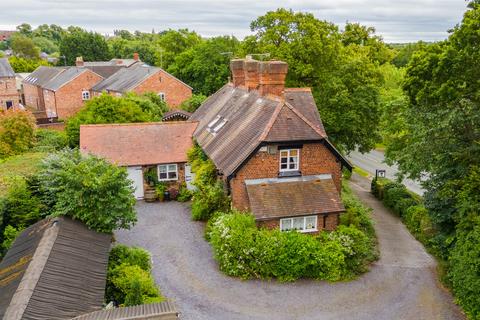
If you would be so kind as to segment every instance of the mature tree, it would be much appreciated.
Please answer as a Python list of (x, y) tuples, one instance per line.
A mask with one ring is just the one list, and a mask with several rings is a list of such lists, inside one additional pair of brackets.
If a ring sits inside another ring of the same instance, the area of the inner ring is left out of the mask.
[(22, 58), (20, 57), (13, 56), (9, 58), (9, 62), (14, 71), (18, 73), (28, 73), (32, 72), (40, 66), (43, 65), (48, 65), (48, 62), (44, 60), (40, 59), (33, 59), (35, 60)]
[(34, 38), (37, 37), (45, 38), (51, 41), (56, 45), (58, 45), (62, 37), (65, 35), (66, 31), (61, 27), (57, 25), (53, 24), (49, 25), (45, 24), (43, 24), (39, 26), (34, 30), (33, 29), (32, 35)]
[(183, 102), (182, 103), (180, 107), (181, 109), (192, 113), (196, 111), (200, 105), (208, 98), (204, 95), (200, 94), (193, 94), (191, 98), (188, 99)]
[(22, 23), (22, 24), (16, 27), (16, 30), (21, 34), (28, 37), (31, 36), (32, 32), (32, 28), (30, 24), (26, 23)]
[(117, 123), (144, 122), (151, 121), (160, 121), (165, 108), (164, 104), (160, 105), (149, 95), (143, 96), (137, 96), (133, 94), (129, 94), (124, 97), (114, 97), (103, 93), (100, 97), (96, 97), (86, 103), (82, 110), (72, 117), (67, 121), (66, 130), (68, 141), (70, 146), (77, 147), (79, 143), (79, 129), (81, 124), (94, 124)]
[(162, 51), (160, 56), (161, 60), (157, 61), (156, 65), (166, 69), (173, 63), (176, 56), (189, 49), (199, 44), (202, 40), (200, 36), (196, 33), (187, 29), (173, 30), (169, 29), (169, 30), (162, 32), (159, 41)]
[(185, 51), (176, 57), (174, 63), (169, 66), (168, 71), (187, 83), (194, 88), (195, 93), (200, 93), (205, 95), (209, 95), (213, 93), (221, 87), (227, 82), (230, 73), (229, 68), (229, 62), (232, 55), (239, 50), (239, 42), (235, 37), (223, 36), (209, 39)]
[(50, 155), (44, 160), (42, 168), (37, 177), (43, 201), (53, 216), (69, 216), (83, 222), (91, 229), (101, 232), (111, 232), (120, 228), (130, 228), (137, 220), (134, 208), (135, 200), (133, 193), (132, 183), (128, 178), (126, 170), (109, 163), (105, 160), (92, 156), (83, 155), (77, 150), (65, 150)]
[(26, 151), (33, 146), (35, 138), (34, 133), (36, 125), (35, 124), (35, 119), (31, 113), (27, 111), (19, 111), (10, 109), (0, 113), (0, 158), (4, 158), (13, 155), (21, 153)]
[[(380, 113), (379, 109), (378, 90), (381, 83), (381, 76), (377, 70), (376, 63), (371, 57), (370, 47), (366, 45), (353, 43), (346, 45), (342, 42), (342, 35), (336, 26), (330, 23), (316, 19), (312, 14), (304, 13), (295, 13), (291, 10), (279, 9), (276, 11), (267, 13), (251, 23), (251, 29), (255, 32), (255, 36), (247, 38), (243, 48), (251, 53), (269, 53), (271, 58), (277, 58), (289, 63), (289, 71), (286, 82), (288, 86), (305, 86), (312, 87), (315, 99), (327, 131), (330, 137), (336, 145), (345, 151), (350, 151), (358, 147), (362, 151), (366, 151), (372, 148), (379, 139), (378, 126)], [(348, 36), (349, 41), (357, 40), (358, 36)]]
[(25, 36), (19, 34), (12, 36), (11, 42), (11, 47), (15, 55), (26, 58), (31, 59), (39, 59), (40, 49), (34, 44), (33, 40)]
[(43, 52), (50, 54), (58, 51), (58, 46), (52, 41), (45, 37), (34, 37), (32, 40), (35, 45), (36, 46)]
[(399, 45), (395, 45), (394, 48), (396, 52), (394, 58), (392, 59), (392, 63), (399, 68), (407, 66), (414, 53), (425, 48), (428, 44), (427, 43), (422, 41), (417, 41), (419, 42)]
[(111, 54), (108, 46), (103, 36), (97, 33), (89, 32), (77, 27), (68, 27), (69, 32), (62, 39), (60, 43), (60, 54), (64, 56), (68, 65), (74, 65), (76, 58), (82, 56), (85, 61), (102, 61), (111, 59)]

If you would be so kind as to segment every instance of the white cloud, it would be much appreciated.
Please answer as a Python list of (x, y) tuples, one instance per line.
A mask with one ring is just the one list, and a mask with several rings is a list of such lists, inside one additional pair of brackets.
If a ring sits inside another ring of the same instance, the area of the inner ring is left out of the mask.
[(448, 29), (460, 22), (467, 3), (460, 0), (379, 0), (305, 0), (301, 1), (283, 0), (266, 0), (262, 1), (242, 0), (205, 1), (195, 0), (180, 1), (170, 0), (58, 0), (32, 0), (12, 1), (2, 0), (0, 15), (0, 29), (11, 29), (21, 23), (26, 22), (36, 26), (40, 24), (78, 25), (87, 29), (105, 33), (112, 33), (113, 29), (139, 30), (149, 32), (153, 28), (158, 31), (170, 28), (188, 28), (206, 36), (232, 34), (240, 38), (250, 34), (249, 25), (252, 20), (270, 10), (274, 10), (279, 7), (291, 8), (297, 11), (311, 12), (318, 18), (333, 22), (341, 26), (347, 21), (358, 22), (375, 27), (379, 35), (389, 42), (403, 42), (419, 40), (433, 41), (446, 38)]

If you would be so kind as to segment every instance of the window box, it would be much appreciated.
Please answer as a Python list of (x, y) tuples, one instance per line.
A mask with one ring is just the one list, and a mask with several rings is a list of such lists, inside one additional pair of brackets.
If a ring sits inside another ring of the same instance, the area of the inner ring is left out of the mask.
[(312, 215), (308, 216), (296, 217), (280, 219), (280, 231), (290, 231), (295, 230), (303, 233), (314, 232), (318, 231), (317, 224), (317, 215)]
[(158, 174), (158, 180), (161, 181), (177, 181), (178, 179), (178, 165), (176, 164), (163, 164), (158, 166), (157, 170)]

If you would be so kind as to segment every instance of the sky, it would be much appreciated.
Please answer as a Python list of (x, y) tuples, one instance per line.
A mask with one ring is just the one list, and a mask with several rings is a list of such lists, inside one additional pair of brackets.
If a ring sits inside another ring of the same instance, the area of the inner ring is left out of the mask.
[(57, 24), (64, 27), (74, 25), (105, 34), (112, 34), (114, 29), (139, 30), (145, 32), (184, 28), (193, 30), (206, 37), (221, 35), (233, 35), (241, 39), (251, 33), (249, 26), (251, 21), (269, 11), (282, 7), (314, 14), (317, 18), (335, 23), (342, 28), (346, 21), (355, 22), (375, 27), (377, 34), (383, 37), (386, 42), (392, 43), (409, 42), (421, 40), (434, 41), (445, 39), (448, 35), (447, 31), (460, 22), (467, 5), (466, 0), (289, 0), (211, 0), (207, 1), (193, 0), (182, 1), (168, 0), (0, 0), (0, 30), (11, 30), (25, 21), (35, 27), (41, 24)]

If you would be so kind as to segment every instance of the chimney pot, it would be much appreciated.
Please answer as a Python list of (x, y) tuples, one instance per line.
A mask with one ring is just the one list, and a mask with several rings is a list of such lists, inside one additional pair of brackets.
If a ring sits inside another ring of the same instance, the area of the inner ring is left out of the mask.
[(81, 55), (80, 57), (76, 57), (76, 66), (79, 67), (83, 67), (84, 65), (83, 57)]
[(135, 61), (139, 61), (139, 56), (138, 52), (134, 52), (133, 57), (133, 58)]

